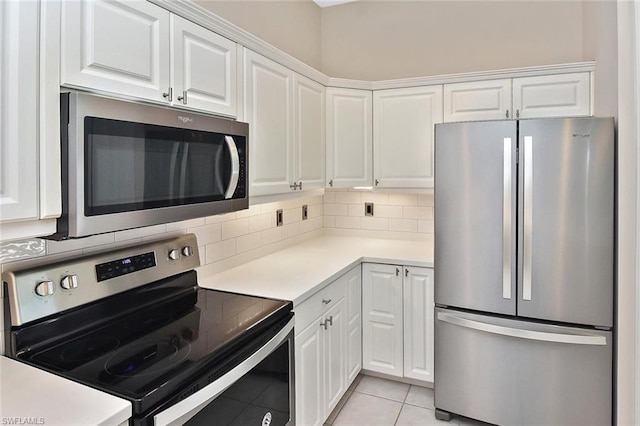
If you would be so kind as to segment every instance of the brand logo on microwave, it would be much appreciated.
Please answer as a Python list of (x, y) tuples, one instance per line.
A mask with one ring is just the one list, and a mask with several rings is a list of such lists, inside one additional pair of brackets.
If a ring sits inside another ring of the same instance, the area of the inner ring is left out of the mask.
[(181, 122), (186, 123), (192, 123), (194, 121), (192, 117), (182, 116), (178, 116), (178, 118)]

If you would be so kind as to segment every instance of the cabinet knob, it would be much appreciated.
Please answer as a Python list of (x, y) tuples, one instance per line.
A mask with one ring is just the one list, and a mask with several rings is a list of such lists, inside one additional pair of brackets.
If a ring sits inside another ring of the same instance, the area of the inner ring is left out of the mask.
[(509, 118), (509, 110), (506, 110), (506, 118)]
[(407, 269), (405, 269), (405, 277), (408, 277), (409, 273), (409, 270)]
[(399, 276), (400, 270), (399, 268), (396, 268), (396, 276)]
[(378, 186), (379, 184), (379, 180), (377, 179), (375, 179), (375, 186)]
[(165, 92), (161, 95), (170, 102), (172, 101), (173, 97), (173, 89), (170, 87), (169, 86), (168, 92)]
[(333, 187), (333, 180), (332, 179), (328, 182), (330, 187)]

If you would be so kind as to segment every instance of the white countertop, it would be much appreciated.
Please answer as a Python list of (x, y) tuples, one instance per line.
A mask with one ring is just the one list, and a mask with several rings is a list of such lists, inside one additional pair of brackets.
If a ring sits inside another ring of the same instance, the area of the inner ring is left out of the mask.
[(132, 410), (130, 402), (55, 375), (0, 355), (0, 415), (5, 425), (5, 419), (15, 420), (15, 424), (71, 425), (105, 425), (119, 425), (131, 417)]
[(433, 247), (428, 242), (332, 236), (321, 236), (290, 247), (223, 272), (208, 276), (199, 275), (198, 280), (201, 287), (293, 301), (296, 306), (360, 262), (369, 262), (428, 267), (433, 267)]

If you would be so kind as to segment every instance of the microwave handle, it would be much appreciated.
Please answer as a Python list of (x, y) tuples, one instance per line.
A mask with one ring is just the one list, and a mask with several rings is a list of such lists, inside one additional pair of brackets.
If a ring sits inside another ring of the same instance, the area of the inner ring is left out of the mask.
[(232, 166), (231, 169), (231, 178), (227, 190), (225, 194), (225, 199), (228, 199), (232, 197), (236, 189), (238, 183), (240, 167), (239, 156), (238, 150), (235, 142), (232, 136), (225, 136), (225, 140), (230, 152)]

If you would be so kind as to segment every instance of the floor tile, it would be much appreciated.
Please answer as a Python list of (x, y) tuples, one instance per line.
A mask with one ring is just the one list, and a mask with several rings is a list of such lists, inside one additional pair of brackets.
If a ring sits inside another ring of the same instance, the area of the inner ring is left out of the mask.
[(403, 383), (393, 381), (370, 376), (364, 376), (360, 381), (355, 390), (355, 392), (365, 393), (365, 394), (377, 396), (395, 401), (404, 402), (408, 392), (410, 385)]
[(328, 424), (333, 424), (333, 423), (341, 410), (353, 392), (349, 390), (345, 392), (345, 393), (327, 419), (325, 423)]
[(457, 426), (457, 420), (453, 418), (450, 422), (446, 422), (436, 419), (434, 410), (416, 406), (404, 404), (397, 421), (395, 425), (400, 426)]
[(428, 388), (420, 386), (412, 385), (411, 386), (404, 402), (408, 404), (425, 408), (434, 409), (434, 393), (433, 389)]
[(350, 397), (332, 425), (339, 426), (354, 426), (358, 425), (375, 426), (393, 426), (402, 407), (402, 403), (395, 401), (361, 393), (354, 392)]

